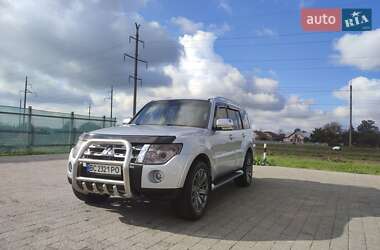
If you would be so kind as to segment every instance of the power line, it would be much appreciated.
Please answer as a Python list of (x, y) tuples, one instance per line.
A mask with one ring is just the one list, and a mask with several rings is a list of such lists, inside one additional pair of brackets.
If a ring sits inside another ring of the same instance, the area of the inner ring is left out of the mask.
[[(223, 47), (243, 47), (260, 46), (264, 46), (264, 47), (268, 46), (272, 47), (275, 46), (294, 45), (313, 44), (330, 43), (333, 41), (329, 40), (320, 40), (316, 41), (310, 41), (290, 42), (285, 42), (265, 43), (246, 43), (246, 42), (239, 44), (216, 44), (215, 46), (220, 48)], [(154, 45), (154, 44), (150, 46), (151, 48), (164, 47), (171, 47), (175, 49), (176, 45), (170, 44), (162, 44)], [(202, 45), (197, 45), (195, 46), (186, 46), (186, 48), (200, 48), (207, 47)]]
[(135, 52), (134, 56), (132, 56), (126, 53), (124, 53), (124, 62), (127, 56), (128, 57), (134, 60), (134, 72), (133, 76), (128, 77), (133, 78), (134, 82), (134, 88), (133, 107), (133, 116), (135, 116), (136, 112), (136, 108), (137, 88), (137, 82), (138, 80), (142, 81), (138, 76), (138, 62), (146, 63), (146, 67), (148, 67), (148, 65), (147, 61), (142, 60), (138, 58), (139, 54), (138, 53), (139, 46), (139, 42), (142, 43), (142, 44), (144, 48), (144, 41), (140, 40), (139, 37), (139, 32), (140, 24), (135, 23), (136, 33), (134, 37), (133, 36), (129, 36), (129, 42), (131, 42), (131, 39), (136, 41), (135, 42)]
[[(330, 58), (320, 57), (301, 57), (299, 58), (268, 58), (248, 59), (243, 59), (231, 58), (233, 59), (224, 58), (223, 61), (228, 63), (229, 62), (249, 63), (254, 62), (282, 62), (303, 61), (323, 61)], [(368, 57), (364, 56), (362, 57), (345, 57), (345, 59), (362, 60), (367, 60), (375, 59), (379, 58), (374, 56)], [(192, 60), (186, 59), (186, 61), (194, 62), (203, 61), (205, 60), (203, 59), (198, 59)], [(150, 61), (153, 62), (158, 62), (156, 61)]]
[[(278, 33), (271, 37), (269, 36), (257, 35), (259, 34), (254, 35), (234, 36), (227, 36), (219, 38), (216, 38), (215, 41), (222, 41), (243, 40), (253, 40), (260, 39), (258, 40), (264, 39), (280, 37), (301, 37), (306, 36), (304, 37), (314, 36), (319, 35), (317, 36), (324, 35), (333, 35), (333, 33), (329, 32), (300, 32), (298, 33)], [(168, 41), (158, 40), (149, 40), (150, 43), (163, 43)], [(197, 40), (199, 41), (194, 41), (197, 42), (202, 43), (205, 41), (201, 40)]]

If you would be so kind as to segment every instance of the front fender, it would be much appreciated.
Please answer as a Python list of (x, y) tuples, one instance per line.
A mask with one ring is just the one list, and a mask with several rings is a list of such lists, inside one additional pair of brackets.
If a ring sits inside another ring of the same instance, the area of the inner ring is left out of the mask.
[(202, 155), (208, 158), (208, 160), (210, 164), (211, 171), (211, 175), (212, 179), (214, 179), (215, 167), (214, 160), (212, 156), (212, 154), (211, 147), (207, 146), (207, 143), (206, 143), (204, 138), (199, 138), (194, 140), (199, 140), (199, 143), (184, 143), (184, 145), (197, 145), (195, 146), (191, 146), (184, 148), (184, 152), (183, 153), (187, 155), (187, 159), (186, 163), (182, 169), (182, 172), (178, 181), (178, 185), (179, 187), (183, 187), (186, 180), (186, 178), (191, 166), (196, 158)]

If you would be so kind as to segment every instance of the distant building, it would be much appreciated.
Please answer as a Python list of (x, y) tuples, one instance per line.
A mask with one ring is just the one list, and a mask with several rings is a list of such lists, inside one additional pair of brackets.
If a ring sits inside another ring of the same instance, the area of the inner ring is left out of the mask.
[(285, 136), (284, 134), (277, 134), (273, 132), (269, 131), (261, 131), (258, 130), (254, 131), (254, 132), (256, 136), (255, 138), (256, 140), (267, 141), (282, 141)]
[(294, 132), (288, 135), (283, 138), (283, 142), (287, 143), (298, 144), (303, 144), (305, 142), (305, 138), (308, 138), (308, 133), (304, 131), (294, 131)]

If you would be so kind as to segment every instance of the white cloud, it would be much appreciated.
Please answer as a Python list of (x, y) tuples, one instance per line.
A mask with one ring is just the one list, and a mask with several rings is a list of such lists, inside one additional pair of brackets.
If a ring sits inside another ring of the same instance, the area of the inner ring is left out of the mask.
[(260, 28), (262, 29), (257, 29), (255, 32), (257, 36), (263, 37), (267, 36), (268, 37), (275, 37), (279, 34), (273, 30), (269, 28)]
[(221, 35), (231, 30), (231, 26), (226, 23), (224, 23), (220, 25), (214, 24), (210, 24), (208, 25), (206, 30), (213, 33), (217, 35)]
[[(172, 79), (172, 85), (152, 89), (146, 93), (151, 99), (166, 98), (208, 98), (214, 96), (223, 96), (232, 99), (247, 108), (255, 128), (272, 129), (272, 130), (281, 129), (286, 131), (290, 131), (297, 127), (304, 129), (311, 129), (316, 126), (320, 126), (329, 121), (330, 115), (324, 112), (311, 109), (312, 100), (303, 100), (296, 96), (292, 96), (288, 100), (277, 92), (279, 82), (275, 79), (268, 77), (251, 76), (249, 81), (237, 68), (225, 63), (221, 57), (215, 53), (213, 46), (216, 36), (210, 32), (199, 31), (192, 35), (185, 35), (180, 38), (180, 43), (184, 46), (184, 51), (177, 65), (171, 65), (164, 68), (165, 73)], [(202, 42), (203, 46), (197, 46), (195, 45)]]
[[(361, 76), (355, 78), (351, 80), (353, 91), (353, 120), (355, 125), (359, 124), (361, 120), (365, 120), (370, 119), (374, 120), (380, 123), (380, 79), (371, 79)], [(334, 109), (334, 115), (338, 117), (344, 117), (348, 118), (349, 114), (349, 83), (338, 90), (334, 92), (334, 96), (341, 100), (345, 101), (346, 105), (339, 106)]]
[(253, 80), (254, 82), (254, 84), (257, 90), (261, 91), (270, 92), (275, 92), (277, 89), (278, 85), (278, 81), (271, 78), (263, 78), (257, 77), (255, 76)]
[(219, 4), (218, 7), (222, 9), (227, 13), (230, 14), (232, 13), (232, 9), (230, 5), (228, 0), (219, 0)]
[[(237, 100), (245, 100), (246, 103), (262, 105), (264, 103), (270, 105), (270, 109), (279, 104), (281, 98), (272, 93), (267, 93), (267, 98), (263, 101), (263, 96), (257, 93), (249, 92), (248, 89), (252, 83), (248, 83), (243, 75), (239, 71), (239, 70), (228, 64), (224, 63), (222, 58), (214, 52), (213, 46), (216, 36), (209, 32), (199, 31), (192, 36), (185, 35), (179, 39), (184, 48), (184, 52), (179, 61), (178, 66), (167, 66), (165, 69), (166, 74), (172, 78), (174, 85), (155, 89), (156, 96), (164, 96), (168, 93), (175, 94), (182, 97), (202, 97), (206, 98), (212, 96), (225, 96)], [(201, 42), (202, 46), (195, 46)]]
[(354, 66), (362, 70), (380, 70), (380, 28), (372, 31), (367, 31), (360, 34), (346, 34), (339, 39), (334, 43), (334, 49), (339, 53), (334, 56), (340, 64)]
[(170, 18), (172, 23), (180, 28), (183, 34), (189, 34), (191, 35), (195, 33), (200, 30), (211, 32), (217, 35), (221, 35), (227, 32), (231, 29), (229, 25), (226, 23), (220, 24), (222, 25), (215, 24), (211, 24), (205, 25), (204, 23), (200, 22), (195, 22), (185, 17), (179, 16), (177, 17)]
[(204, 25), (202, 22), (194, 22), (187, 18), (180, 16), (178, 17), (173, 17), (171, 20), (172, 23), (178, 26), (179, 26), (183, 33), (192, 34), (199, 30), (203, 29)]
[[(18, 1), (1, 1), (0, 16), (0, 31), (1, 35), (0, 44), (0, 80), (1, 104), (18, 105), (19, 97), (19, 91), (23, 88), (25, 75), (27, 75), (36, 95), (28, 97), (29, 103), (38, 108), (44, 108), (81, 112), (85, 111), (89, 102), (93, 102), (95, 110), (100, 110), (105, 104), (104, 99), (111, 84), (119, 91), (132, 92), (128, 89), (128, 76), (133, 70), (133, 60), (123, 61), (123, 52), (133, 54), (133, 46), (127, 43), (129, 35), (134, 35), (134, 21), (140, 22), (141, 26), (140, 38), (146, 42), (145, 47), (140, 50), (140, 57), (150, 62), (148, 70), (141, 68), (140, 75), (144, 80), (144, 86), (151, 87), (170, 84), (170, 79), (159, 70), (164, 65), (175, 63), (178, 59), (181, 49), (178, 42), (170, 37), (165, 29), (157, 21), (147, 21), (136, 12), (147, 4), (147, 0), (129, 0), (125, 2), (115, 1), (78, 1), (72, 0), (52, 2), (48, 0), (40, 0), (31, 2), (26, 0)], [(161, 43), (150, 42), (154, 40)], [(123, 109), (120, 113), (127, 110)]]

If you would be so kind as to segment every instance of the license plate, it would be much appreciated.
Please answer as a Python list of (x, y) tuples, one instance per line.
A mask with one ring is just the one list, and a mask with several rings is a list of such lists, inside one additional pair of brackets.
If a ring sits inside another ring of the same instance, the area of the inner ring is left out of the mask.
[(121, 175), (121, 166), (106, 165), (96, 164), (88, 164), (88, 162), (85, 166), (87, 170), (87, 172), (92, 173), (98, 174), (113, 175)]

